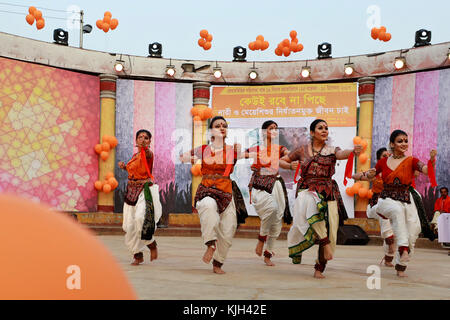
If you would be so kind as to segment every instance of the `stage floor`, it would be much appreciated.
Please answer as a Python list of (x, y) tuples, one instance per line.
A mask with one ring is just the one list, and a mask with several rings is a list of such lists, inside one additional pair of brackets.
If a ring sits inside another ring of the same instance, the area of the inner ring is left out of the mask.
[[(248, 300), (262, 300), (345, 299), (360, 300), (371, 299), (380, 300), (441, 299), (450, 300), (450, 257), (445, 249), (417, 249), (411, 259), (407, 272), (410, 277), (400, 279), (395, 274), (395, 269), (379, 265), (383, 252), (381, 246), (338, 246), (333, 260), (329, 262), (325, 273), (326, 279), (316, 279), (312, 277), (317, 250), (317, 245), (304, 253), (302, 264), (298, 265), (292, 264), (288, 254), (285, 240), (278, 240), (276, 246), (276, 256), (272, 259), (277, 266), (269, 267), (263, 263), (263, 259), (254, 253), (256, 239), (234, 238), (228, 257), (223, 267), (227, 274), (219, 275), (212, 273), (212, 266), (202, 262), (201, 258), (205, 249), (200, 237), (174, 237), (166, 236), (157, 238), (159, 253), (159, 259), (150, 263), (148, 250), (144, 255), (145, 263), (139, 266), (131, 266), (132, 256), (128, 253), (124, 243), (124, 237), (116, 235), (102, 235), (98, 237), (112, 253), (126, 274), (139, 299), (178, 300), (196, 300), (200, 299), (227, 300), (239, 299)], [(381, 266), (381, 289), (368, 289), (367, 280), (374, 272), (367, 273), (367, 268), (371, 265)]]

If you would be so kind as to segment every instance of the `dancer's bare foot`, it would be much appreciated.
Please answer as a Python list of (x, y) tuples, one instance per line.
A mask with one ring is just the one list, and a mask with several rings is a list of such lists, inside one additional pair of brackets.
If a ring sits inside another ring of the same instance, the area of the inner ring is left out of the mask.
[(259, 256), (262, 256), (264, 244), (264, 242), (259, 240), (258, 241), (257, 245), (255, 249), (255, 253)]
[(325, 278), (325, 277), (319, 270), (315, 270), (314, 277), (314, 278), (321, 279)]
[(327, 260), (332, 260), (333, 258), (333, 256), (330, 244), (326, 244), (323, 248), (324, 252), (324, 258)]
[(215, 266), (213, 266), (213, 272), (217, 274), (225, 274), (225, 271), (222, 270), (221, 267)]
[(397, 271), (397, 276), (400, 277), (408, 277), (405, 273), (404, 271)]
[(152, 261), (157, 259), (158, 257), (158, 251), (156, 246), (155, 248), (151, 249), (150, 250), (150, 260)]
[(400, 261), (403, 262), (409, 262), (410, 258), (409, 257), (408, 251), (404, 250), (402, 254), (401, 255)]
[(212, 246), (208, 246), (206, 250), (202, 259), (206, 264), (209, 264), (213, 256), (215, 249), (215, 247), (211, 245)]
[(275, 266), (275, 265), (271, 260), (269, 257), (264, 257), (264, 261), (267, 266)]
[(385, 263), (384, 261), (385, 266), (390, 267), (394, 267), (394, 265), (390, 262), (385, 261)]
[(135, 255), (134, 257), (134, 261), (130, 264), (136, 266), (144, 262), (143, 255)]

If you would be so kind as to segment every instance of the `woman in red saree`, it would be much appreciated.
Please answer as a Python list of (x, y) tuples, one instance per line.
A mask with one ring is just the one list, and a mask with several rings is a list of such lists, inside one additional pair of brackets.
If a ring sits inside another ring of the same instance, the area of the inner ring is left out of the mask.
[(134, 256), (134, 261), (130, 264), (138, 265), (144, 262), (143, 251), (146, 246), (150, 249), (150, 261), (157, 259), (157, 243), (153, 236), (162, 213), (162, 207), (160, 202), (158, 185), (154, 184), (154, 179), (152, 175), (153, 162), (154, 158), (153, 153), (149, 148), (151, 140), (151, 133), (143, 129), (136, 132), (136, 144), (138, 148), (138, 152), (133, 155), (130, 161), (126, 165), (123, 161), (118, 163), (119, 168), (128, 171), (128, 179), (123, 211), (123, 222), (122, 227), (125, 232), (125, 243), (128, 249)]
[(369, 171), (361, 173), (371, 179), (380, 173), (383, 180), (383, 189), (380, 195), (377, 206), (376, 211), (383, 219), (389, 219), (393, 229), (398, 250), (396, 251), (394, 260), (395, 264), (395, 268), (399, 277), (406, 277), (405, 271), (416, 242), (422, 228), (417, 206), (420, 206), (420, 201), (416, 200), (417, 194), (413, 191), (412, 184), (414, 177), (414, 172), (418, 171), (424, 174), (430, 173), (430, 178), (434, 181), (434, 166), (436, 153), (435, 149), (430, 151), (430, 159), (427, 166), (414, 157), (404, 155), (408, 149), (408, 136), (403, 130), (394, 130), (390, 137), (390, 146), (393, 151), (392, 155), (387, 158), (383, 158), (377, 162), (375, 169), (370, 169)]
[[(293, 221), (290, 213), (287, 192), (283, 179), (279, 174), (279, 159), (290, 152), (285, 146), (277, 145), (278, 137), (278, 126), (276, 122), (269, 120), (263, 123), (262, 128), (263, 141), (258, 145), (250, 148), (246, 150), (246, 158), (255, 158), (251, 168), (253, 173), (249, 183), (250, 200), (261, 220), (258, 241), (255, 251), (258, 256), (262, 256), (264, 251), (264, 262), (269, 266), (275, 266), (271, 259), (275, 252), (273, 252), (275, 241), (281, 233), (282, 225), (282, 218), (288, 225)], [(285, 169), (289, 169), (288, 165)]]
[(244, 224), (247, 214), (241, 193), (235, 182), (230, 179), (230, 175), (233, 171), (235, 162), (242, 157), (235, 146), (227, 145), (225, 141), (227, 135), (228, 125), (225, 119), (219, 115), (211, 119), (209, 127), (211, 134), (211, 143), (196, 148), (180, 156), (180, 161), (194, 163), (200, 158), (202, 162), (201, 171), (202, 179), (195, 196), (194, 203), (199, 215), (203, 242), (207, 247), (202, 259), (206, 263), (213, 261), (213, 273), (224, 274), (222, 266), (226, 258), (239, 222)]
[(289, 255), (292, 259), (292, 262), (296, 264), (301, 262), (302, 252), (311, 247), (318, 241), (319, 245), (318, 259), (316, 260), (314, 278), (324, 278), (323, 274), (328, 260), (332, 259), (336, 244), (338, 226), (348, 218), (337, 183), (332, 178), (335, 172), (336, 160), (348, 159), (352, 152), (357, 156), (362, 150), (362, 146), (357, 146), (352, 150), (342, 150), (338, 147), (334, 147), (327, 144), (328, 134), (328, 125), (324, 120), (316, 119), (310, 126), (311, 143), (301, 146), (289, 154), (280, 159), (280, 165), (291, 165), (294, 170), (301, 165), (301, 176), (297, 185), (297, 193), (293, 211), (293, 222), (288, 234)]

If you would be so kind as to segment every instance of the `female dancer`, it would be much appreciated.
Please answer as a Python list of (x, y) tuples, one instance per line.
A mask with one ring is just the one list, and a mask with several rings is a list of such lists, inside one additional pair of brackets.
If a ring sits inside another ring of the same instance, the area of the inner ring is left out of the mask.
[[(331, 179), (335, 172), (336, 160), (347, 159), (352, 152), (357, 156), (362, 150), (362, 146), (355, 146), (354, 150), (342, 150), (338, 147), (327, 146), (328, 126), (324, 120), (316, 119), (310, 126), (311, 144), (301, 146), (280, 160), (281, 165), (284, 161), (288, 164), (296, 160), (300, 161), (301, 171), (301, 177), (297, 185), (297, 192), (293, 215), (293, 223), (288, 234), (289, 256), (293, 259), (293, 263), (300, 263), (302, 252), (314, 245), (316, 238), (319, 242), (319, 249), (318, 258), (315, 265), (314, 278), (324, 278), (323, 274), (327, 261), (332, 259), (336, 244), (338, 226), (343, 225), (343, 221), (348, 218), (339, 190), (337, 183)], [(292, 169), (296, 169), (297, 165), (295, 162)]]
[(378, 161), (375, 168), (361, 174), (366, 176), (370, 179), (381, 173), (383, 181), (383, 189), (380, 195), (377, 206), (376, 211), (382, 218), (389, 219), (393, 229), (398, 250), (395, 254), (395, 268), (399, 277), (406, 277), (405, 272), (410, 256), (414, 249), (416, 239), (421, 231), (421, 223), (419, 215), (424, 216), (417, 209), (423, 209), (418, 198), (411, 185), (416, 170), (424, 174), (428, 174), (429, 170), (434, 169), (435, 156), (437, 154), (435, 150), (430, 150), (430, 159), (429, 164), (432, 168), (425, 165), (416, 158), (411, 156), (407, 157), (405, 153), (408, 149), (408, 136), (403, 130), (394, 130), (390, 137), (390, 146), (394, 153), (388, 158), (383, 158)]
[(209, 263), (213, 258), (213, 272), (219, 274), (224, 274), (222, 267), (230, 247), (237, 227), (237, 223), (245, 222), (245, 217), (239, 217), (239, 213), (246, 215), (245, 205), (237, 185), (232, 182), (229, 176), (232, 172), (236, 160), (242, 157), (233, 146), (225, 144), (225, 140), (228, 126), (226, 121), (222, 116), (217, 116), (211, 119), (209, 127), (211, 131), (211, 143), (194, 149), (180, 156), (180, 161), (195, 163), (196, 159), (201, 159), (202, 163), (201, 172), (203, 176), (195, 196), (195, 206), (199, 213), (203, 241), (207, 247), (203, 257), (204, 263)]
[[(267, 244), (264, 253), (264, 261), (268, 267), (276, 265), (271, 260), (273, 254), (273, 246), (281, 231), (282, 227), (282, 217), (288, 225), (292, 222), (285, 184), (278, 172), (279, 166), (279, 159), (290, 152), (286, 147), (276, 144), (278, 135), (278, 126), (276, 122), (269, 120), (263, 123), (262, 128), (263, 143), (259, 145), (246, 150), (246, 158), (251, 157), (255, 160), (251, 168), (253, 172), (251, 179), (249, 183), (250, 200), (261, 220), (260, 231), (255, 251), (259, 257), (263, 254), (264, 245)], [(290, 168), (287, 165), (286, 169)]]
[[(394, 238), (394, 234), (390, 223), (388, 219), (384, 219), (376, 213), (376, 206), (378, 202), (379, 197), (383, 188), (383, 181), (381, 175), (377, 175), (373, 180), (372, 187), (373, 195), (369, 201), (367, 208), (367, 217), (370, 218), (377, 219), (379, 223), (380, 227), (380, 233), (382, 238), (384, 239), (383, 244), (385, 255), (383, 259), (386, 266), (391, 267), (395, 267), (392, 263), (394, 257), (394, 253), (396, 248)], [(383, 158), (388, 158), (390, 155), (386, 148), (380, 148), (376, 153), (377, 161)], [(353, 179), (358, 180), (370, 180), (362, 173), (357, 173), (352, 176)]]
[(128, 181), (123, 210), (123, 223), (122, 227), (125, 232), (125, 243), (130, 252), (134, 255), (134, 261), (130, 264), (137, 265), (144, 262), (143, 249), (147, 246), (150, 250), (150, 261), (157, 259), (158, 254), (156, 241), (153, 236), (162, 213), (162, 207), (160, 202), (158, 185), (154, 184), (153, 177), (151, 173), (153, 165), (153, 153), (149, 148), (152, 134), (148, 131), (143, 129), (136, 132), (136, 144), (139, 151), (133, 155), (130, 161), (126, 165), (123, 161), (118, 163), (119, 168), (128, 171)]

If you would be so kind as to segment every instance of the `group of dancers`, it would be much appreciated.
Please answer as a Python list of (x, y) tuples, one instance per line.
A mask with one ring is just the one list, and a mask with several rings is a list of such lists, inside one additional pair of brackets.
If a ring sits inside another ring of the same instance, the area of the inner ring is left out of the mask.
[[(202, 179), (195, 196), (194, 205), (199, 215), (203, 242), (206, 247), (202, 260), (208, 264), (212, 262), (213, 273), (225, 274), (222, 268), (232, 243), (238, 224), (244, 223), (247, 213), (242, 195), (236, 183), (229, 177), (239, 159), (253, 159), (252, 174), (249, 184), (250, 201), (261, 220), (260, 228), (255, 253), (263, 258), (266, 265), (273, 266), (274, 244), (282, 229), (282, 221), (291, 225), (287, 239), (290, 257), (295, 264), (301, 263), (302, 252), (318, 243), (318, 252), (314, 273), (314, 278), (322, 278), (327, 262), (333, 259), (336, 245), (338, 227), (348, 218), (337, 183), (332, 179), (337, 160), (348, 159), (352, 152), (356, 157), (363, 151), (362, 146), (356, 145), (353, 149), (343, 150), (327, 143), (329, 133), (326, 121), (317, 118), (310, 124), (310, 142), (292, 150), (278, 144), (278, 124), (270, 119), (262, 124), (263, 139), (257, 145), (243, 151), (239, 145), (227, 145), (225, 141), (228, 130), (227, 120), (220, 115), (211, 119), (209, 126), (210, 142), (180, 155), (181, 162), (194, 164), (200, 159)], [(412, 187), (415, 173), (427, 174), (429, 168), (417, 159), (406, 155), (408, 148), (408, 135), (400, 130), (395, 130), (390, 137), (390, 154), (385, 150), (378, 151), (376, 168), (354, 174), (352, 179), (373, 181), (373, 195), (367, 209), (368, 216), (379, 220), (385, 251), (385, 266), (394, 266), (398, 276), (406, 276), (405, 271), (414, 249), (415, 241), (428, 225), (423, 219), (423, 206), (419, 194)], [(157, 247), (154, 235), (162, 210), (157, 186), (151, 173), (154, 157), (150, 150), (151, 134), (148, 130), (139, 130), (136, 135), (137, 152), (127, 164), (119, 162), (119, 167), (128, 172), (128, 181), (123, 212), (123, 228), (127, 247), (134, 256), (133, 265), (138, 265), (144, 261), (143, 252), (146, 245), (150, 250), (150, 261), (157, 258)], [(279, 167), (300, 173), (292, 215), (290, 211), (285, 183), (279, 173)], [(434, 166), (436, 151), (431, 149), (429, 165)]]

